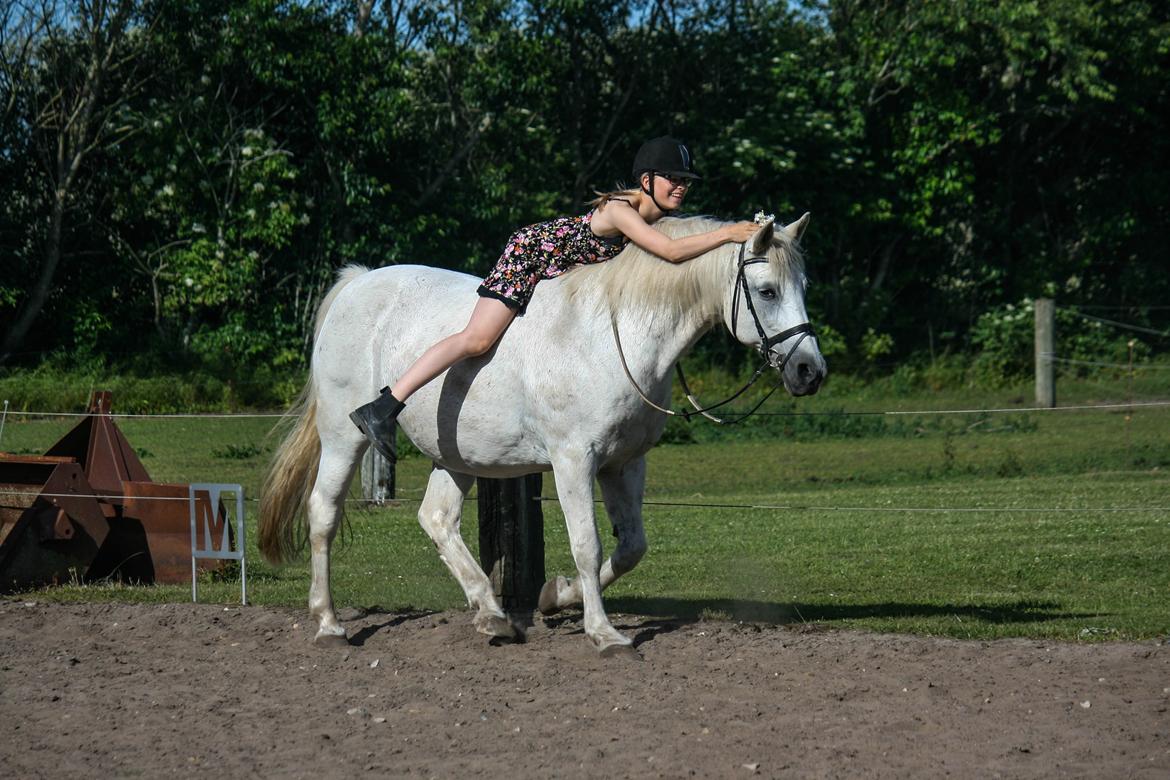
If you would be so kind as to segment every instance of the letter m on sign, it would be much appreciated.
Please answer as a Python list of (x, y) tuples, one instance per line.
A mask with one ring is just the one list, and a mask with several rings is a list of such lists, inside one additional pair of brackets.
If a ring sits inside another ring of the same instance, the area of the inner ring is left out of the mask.
[[(246, 605), (246, 571), (244, 517), (244, 493), (242, 487), (237, 484), (196, 483), (190, 485), (189, 495), (192, 574), (192, 599), (197, 602), (197, 559), (238, 560), (240, 564), (241, 584), (241, 602)], [(235, 525), (234, 544), (232, 530), (233, 520)], [(234, 500), (229, 500), (228, 496), (234, 496)]]

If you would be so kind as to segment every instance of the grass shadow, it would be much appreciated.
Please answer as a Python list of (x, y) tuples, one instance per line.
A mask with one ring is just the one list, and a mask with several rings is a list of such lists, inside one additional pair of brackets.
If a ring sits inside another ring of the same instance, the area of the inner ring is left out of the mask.
[(715, 616), (735, 620), (776, 625), (790, 625), (812, 623), (830, 623), (844, 620), (948, 617), (958, 617), (993, 624), (1003, 625), (1101, 617), (1098, 613), (1061, 612), (1059, 602), (1019, 601), (1011, 604), (979, 605), (925, 604), (890, 602), (858, 604), (775, 603), (751, 600), (646, 598), (631, 597), (607, 599), (606, 603), (608, 610), (687, 622), (692, 622)]

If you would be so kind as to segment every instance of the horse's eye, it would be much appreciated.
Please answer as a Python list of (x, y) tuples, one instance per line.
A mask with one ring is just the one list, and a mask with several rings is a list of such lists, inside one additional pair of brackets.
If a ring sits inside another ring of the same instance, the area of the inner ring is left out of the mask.
[(763, 299), (768, 300), (773, 300), (777, 297), (776, 293), (773, 289), (769, 288), (765, 288), (760, 290), (760, 295)]

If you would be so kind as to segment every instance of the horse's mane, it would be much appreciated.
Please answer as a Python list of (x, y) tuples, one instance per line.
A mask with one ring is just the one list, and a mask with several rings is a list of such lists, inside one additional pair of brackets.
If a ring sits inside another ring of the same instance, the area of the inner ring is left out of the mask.
[[(579, 266), (563, 277), (569, 297), (588, 296), (600, 302), (604, 301), (612, 311), (641, 304), (650, 308), (668, 307), (688, 311), (708, 305), (714, 314), (728, 292), (728, 285), (737, 260), (739, 244), (725, 244), (703, 255), (682, 263), (671, 263), (642, 249), (632, 242), (618, 255), (605, 263)], [(768, 254), (772, 264), (777, 267), (786, 285), (794, 274), (803, 275), (803, 257), (798, 245), (777, 225), (772, 244), (780, 252)], [(666, 217), (655, 223), (654, 228), (674, 239), (712, 230), (728, 223), (713, 218), (697, 216), (684, 218)]]

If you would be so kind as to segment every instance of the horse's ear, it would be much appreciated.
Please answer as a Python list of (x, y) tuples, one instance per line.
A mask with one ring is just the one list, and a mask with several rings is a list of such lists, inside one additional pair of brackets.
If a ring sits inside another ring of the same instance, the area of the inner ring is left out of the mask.
[(764, 254), (771, 246), (774, 234), (774, 218), (768, 218), (767, 220), (760, 223), (760, 227), (750, 240), (749, 247), (751, 254), (756, 256)]
[(806, 211), (798, 220), (782, 228), (783, 232), (792, 240), (799, 240), (805, 229), (810, 219), (810, 214)]

